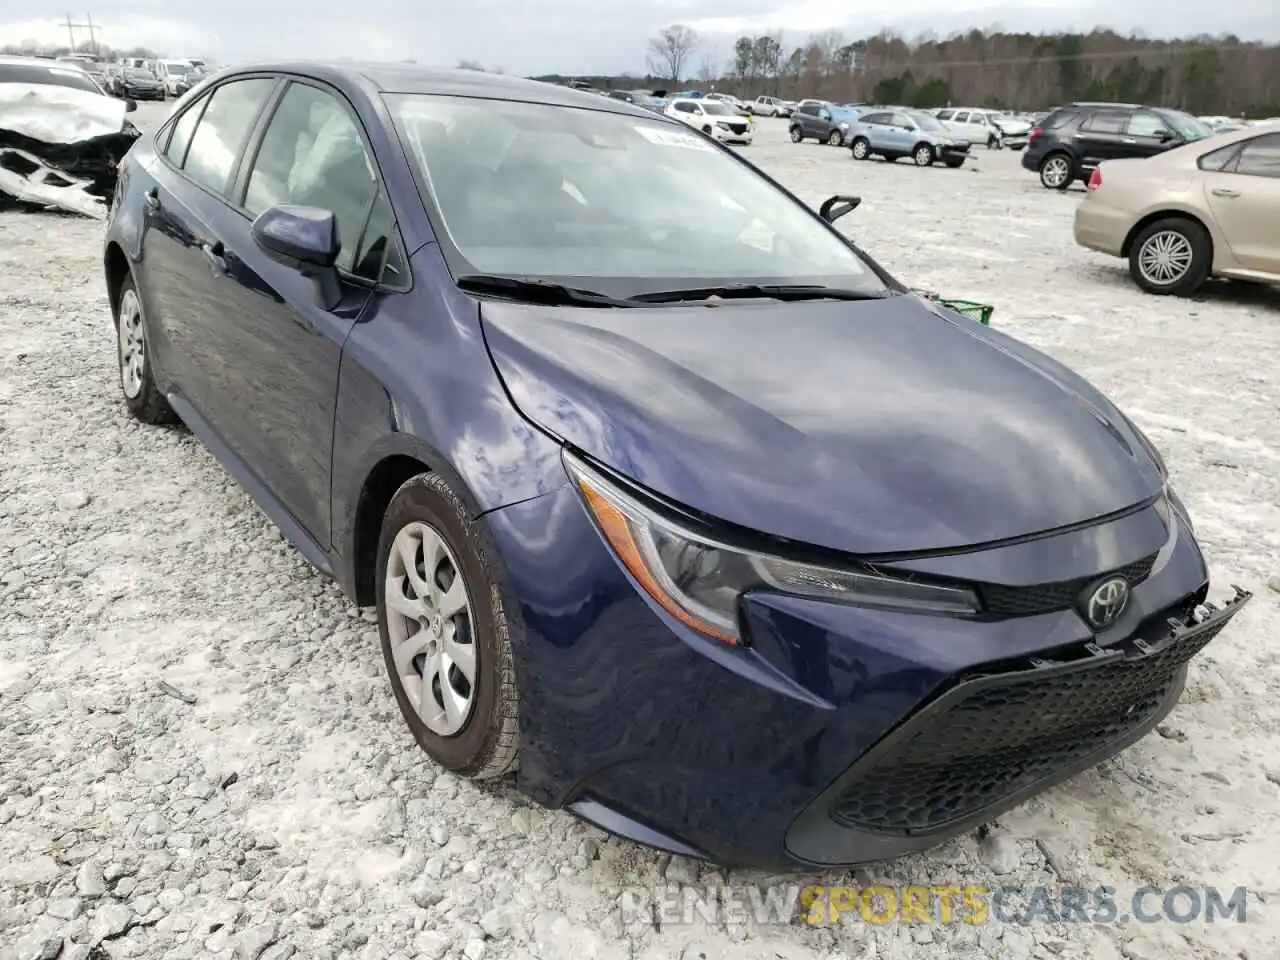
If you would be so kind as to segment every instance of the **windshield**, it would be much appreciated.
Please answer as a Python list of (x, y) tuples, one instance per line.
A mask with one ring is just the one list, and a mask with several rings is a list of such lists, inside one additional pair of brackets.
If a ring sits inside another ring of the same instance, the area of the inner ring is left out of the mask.
[(1213, 134), (1213, 130), (1203, 122), (1188, 114), (1175, 110), (1163, 109), (1159, 111), (1162, 118), (1166, 120), (1172, 128), (1174, 132), (1184, 139), (1193, 141), (1205, 138)]
[(930, 131), (945, 131), (946, 129), (941, 122), (931, 115), (920, 111), (913, 111), (906, 113), (917, 125), (921, 130)]
[(125, 70), (125, 75), (132, 79), (153, 79), (151, 74), (145, 70), (130, 68)]
[(13, 83), (60, 86), (102, 93), (91, 77), (84, 70), (74, 67), (50, 67), (8, 63), (0, 65), (0, 83)]
[(453, 272), (552, 279), (620, 296), (684, 286), (692, 279), (715, 282), (812, 283), (881, 292), (886, 286), (858, 254), (811, 213), (726, 151), (673, 123), (595, 110), (456, 97), (398, 94), (385, 96), (402, 141), (440, 213), (452, 252), (443, 244)]
[(728, 105), (718, 100), (704, 99), (700, 102), (706, 114), (719, 116), (728, 115), (734, 115), (735, 111)]

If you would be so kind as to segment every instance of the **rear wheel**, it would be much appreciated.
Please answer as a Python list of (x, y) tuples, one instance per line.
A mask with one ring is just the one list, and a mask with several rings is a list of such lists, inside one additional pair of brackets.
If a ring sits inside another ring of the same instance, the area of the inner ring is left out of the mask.
[(869, 142), (866, 138), (860, 137), (856, 137), (853, 142), (851, 148), (852, 157), (856, 160), (867, 160), (870, 156), (870, 147)]
[(1212, 264), (1212, 243), (1208, 234), (1200, 224), (1184, 218), (1166, 218), (1147, 225), (1134, 240), (1129, 257), (1130, 273), (1136, 284), (1146, 292), (1158, 295), (1188, 296), (1196, 291), (1208, 278)]
[(1072, 164), (1070, 158), (1064, 153), (1053, 153), (1044, 159), (1041, 164), (1039, 173), (1042, 184), (1045, 188), (1065, 191), (1069, 187), (1072, 180)]
[(803, 135), (799, 126), (791, 126), (789, 132), (790, 138), (793, 143), (800, 143), (803, 139)]
[(925, 167), (932, 165), (935, 160), (935, 156), (933, 148), (928, 144), (923, 143), (916, 146), (912, 155), (914, 163), (918, 166)]
[(832, 146), (843, 146), (844, 142), (844, 138), (843, 133), (839, 130), (834, 130), (827, 136), (827, 143)]
[(116, 309), (118, 367), (122, 392), (127, 410), (136, 419), (147, 424), (163, 424), (177, 422), (177, 417), (156, 382), (142, 305), (133, 279), (130, 274), (123, 280)]

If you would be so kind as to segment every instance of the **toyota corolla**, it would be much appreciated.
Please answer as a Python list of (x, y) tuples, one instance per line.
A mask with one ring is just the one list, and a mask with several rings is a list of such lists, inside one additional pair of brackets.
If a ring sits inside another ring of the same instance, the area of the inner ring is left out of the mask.
[(1206, 565), (1160, 456), (1138, 428), (1086, 381), (1028, 345), (915, 297), (830, 223), (734, 153), (669, 119), (616, 100), (501, 76), (396, 66), (272, 64), (226, 71), (135, 147), (124, 163), (104, 247), (124, 404), (142, 422), (184, 421), (307, 558), (360, 604), (375, 606), (390, 685), (412, 735), (435, 763), (470, 778), (513, 775), (532, 797), (650, 846), (724, 863), (833, 865), (872, 861), (930, 846), (1117, 752), (1149, 731), (1178, 701), (1190, 661), (1249, 598), (1209, 604)]

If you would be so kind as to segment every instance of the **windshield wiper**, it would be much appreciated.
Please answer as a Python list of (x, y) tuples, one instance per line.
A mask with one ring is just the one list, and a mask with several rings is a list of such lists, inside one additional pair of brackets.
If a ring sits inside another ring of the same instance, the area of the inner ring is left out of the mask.
[(456, 283), (459, 288), (474, 293), (498, 295), (521, 301), (549, 305), (565, 305), (599, 307), (635, 307), (640, 305), (630, 300), (616, 298), (595, 291), (571, 287), (551, 281), (491, 275), (465, 275), (457, 278)]
[(632, 301), (639, 303), (662, 303), (707, 300), (713, 297), (724, 299), (768, 298), (791, 302), (795, 301), (829, 299), (851, 301), (879, 300), (896, 294), (890, 290), (863, 290), (829, 287), (821, 285), (793, 285), (739, 284), (699, 288), (679, 289), (642, 294), (631, 297)]

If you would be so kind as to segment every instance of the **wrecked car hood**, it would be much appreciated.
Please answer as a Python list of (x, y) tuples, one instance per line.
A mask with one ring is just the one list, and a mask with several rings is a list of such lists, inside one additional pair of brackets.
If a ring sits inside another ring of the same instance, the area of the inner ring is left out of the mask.
[(140, 134), (126, 119), (126, 102), (96, 92), (49, 84), (0, 83), (0, 206), (4, 200), (41, 207), (53, 207), (97, 218), (103, 218), (116, 181), (116, 166)]
[(101, 136), (121, 133), (126, 116), (125, 101), (84, 90), (46, 84), (0, 83), (0, 129), (36, 140), (53, 144), (71, 144)]

